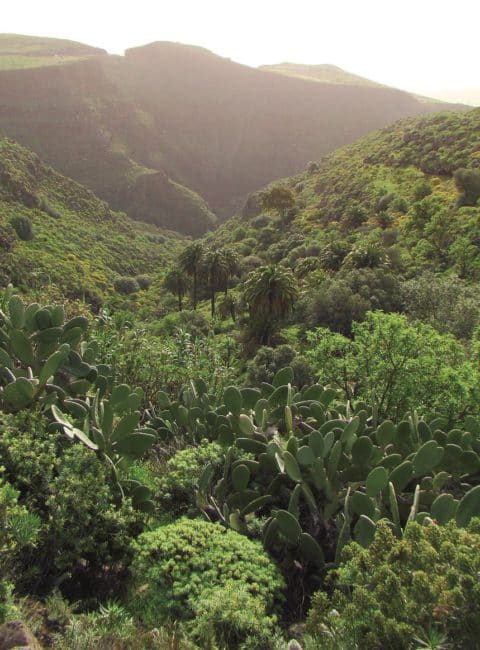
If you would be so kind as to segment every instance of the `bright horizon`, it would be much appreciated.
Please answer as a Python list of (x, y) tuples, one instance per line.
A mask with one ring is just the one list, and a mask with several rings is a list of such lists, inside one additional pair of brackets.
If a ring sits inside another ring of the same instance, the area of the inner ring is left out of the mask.
[(116, 2), (109, 0), (85, 0), (74, 7), (64, 0), (19, 0), (3, 8), (0, 32), (71, 39), (104, 48), (110, 53), (123, 54), (125, 49), (157, 41), (172, 41), (204, 47), (219, 55), (253, 67), (272, 63), (332, 64), (369, 79), (408, 91), (448, 100), (480, 104), (480, 80), (478, 72), (478, 21), (480, 10), (472, 7), (472, 0), (459, 0), (453, 5), (445, 0), (405, 0), (401, 3), (378, 0), (337, 0), (334, 6), (326, 6), (316, 0), (297, 0), (295, 5), (284, 0), (176, 0), (174, 5), (163, 1), (143, 0)]

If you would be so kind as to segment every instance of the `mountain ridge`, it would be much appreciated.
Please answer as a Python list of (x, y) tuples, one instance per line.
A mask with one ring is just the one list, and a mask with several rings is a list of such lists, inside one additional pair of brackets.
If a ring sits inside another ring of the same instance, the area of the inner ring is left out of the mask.
[(244, 66), (199, 47), (160, 41), (126, 50), (125, 56), (94, 53), (59, 65), (3, 70), (0, 38), (0, 130), (39, 154), (47, 163), (86, 186), (113, 206), (136, 218), (196, 236), (216, 225), (214, 213), (224, 218), (232, 213), (250, 192), (277, 178), (299, 172), (308, 162), (399, 118), (438, 110), (449, 105), (426, 106), (404, 91), (380, 87), (349, 87), (338, 84), (318, 84)]

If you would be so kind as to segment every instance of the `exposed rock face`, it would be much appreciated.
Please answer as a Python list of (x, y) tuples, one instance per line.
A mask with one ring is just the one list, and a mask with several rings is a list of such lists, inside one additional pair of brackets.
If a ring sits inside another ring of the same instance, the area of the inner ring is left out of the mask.
[(0, 627), (0, 650), (41, 650), (41, 646), (30, 631), (22, 621), (12, 621), (1, 626)]

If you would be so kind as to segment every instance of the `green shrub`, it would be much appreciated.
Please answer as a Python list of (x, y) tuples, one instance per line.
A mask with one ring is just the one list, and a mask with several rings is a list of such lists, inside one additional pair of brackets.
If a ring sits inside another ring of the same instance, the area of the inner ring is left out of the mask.
[(223, 648), (237, 648), (240, 641), (241, 648), (266, 648), (271, 647), (269, 642), (275, 629), (276, 617), (267, 615), (265, 602), (251, 594), (245, 585), (239, 585), (237, 580), (228, 581), (224, 586), (203, 591), (194, 606), (194, 619), (187, 628), (192, 638), (203, 648), (211, 648), (213, 639)]
[(454, 648), (475, 649), (480, 633), (480, 584), (478, 578), (480, 570), (480, 522), (477, 518), (468, 530), (456, 528), (453, 523), (446, 526), (409, 524), (402, 539), (395, 538), (387, 521), (379, 523), (373, 543), (366, 549), (354, 543), (347, 546), (343, 553), (344, 562), (334, 575), (334, 590), (330, 598), (325, 592), (319, 592), (314, 596), (308, 619), (309, 631), (322, 637), (342, 639), (351, 643), (345, 647), (373, 650), (388, 648), (394, 650), (409, 650), (416, 638), (428, 637), (434, 631), (454, 642)]
[(160, 493), (159, 497), (163, 508), (176, 513), (184, 512), (192, 508), (195, 504), (195, 491), (198, 486), (198, 481), (206, 466), (211, 463), (220, 466), (222, 459), (222, 449), (220, 445), (203, 440), (198, 446), (191, 447), (178, 451), (167, 463), (166, 474), (160, 479)]
[(133, 510), (128, 500), (122, 503), (118, 489), (108, 465), (83, 445), (71, 441), (59, 432), (51, 433), (46, 430), (44, 420), (28, 411), (14, 416), (2, 416), (2, 434), (0, 438), (0, 464), (5, 465), (6, 477), (20, 493), (21, 502), (28, 504), (29, 511), (41, 520), (41, 528), (35, 549), (29, 552), (24, 551), (20, 559), (23, 566), (22, 581), (38, 580), (47, 587), (61, 575), (65, 577), (81, 567), (85, 574), (100, 572), (104, 566), (112, 567), (125, 564), (129, 558), (130, 539), (142, 530), (143, 516)]
[[(258, 543), (222, 526), (204, 521), (183, 519), (175, 523), (141, 535), (134, 545), (134, 559), (132, 565), (131, 606), (146, 625), (158, 627), (169, 620), (184, 620), (195, 635), (205, 642), (205, 634), (214, 634), (216, 639), (208, 638), (208, 642), (216, 641), (221, 644), (227, 637), (231, 644), (245, 642), (249, 636), (253, 642), (257, 638), (257, 645), (249, 646), (263, 648), (265, 636), (271, 631), (275, 618), (275, 612), (282, 599), (284, 584), (281, 574)], [(255, 613), (250, 622), (239, 615), (235, 620), (226, 620), (218, 606), (222, 600), (226, 611), (234, 612), (237, 607), (249, 606), (255, 601)]]
[(313, 372), (311, 367), (307, 360), (304, 356), (298, 354), (292, 346), (288, 345), (281, 345), (275, 348), (264, 346), (259, 349), (253, 360), (248, 363), (247, 383), (251, 386), (258, 386), (263, 382), (271, 383), (276, 373), (281, 369), (287, 366), (292, 367), (296, 383), (300, 388), (313, 382)]
[(480, 198), (480, 170), (471, 168), (462, 168), (455, 171), (454, 176), (454, 180), (457, 187), (461, 194), (458, 202), (460, 206), (475, 206)]
[(151, 285), (153, 281), (152, 277), (148, 275), (137, 275), (135, 279), (138, 285), (141, 290), (147, 290)]
[(114, 280), (114, 288), (116, 292), (125, 295), (129, 295), (137, 292), (140, 288), (139, 284), (136, 278), (127, 276), (122, 276)]
[(41, 210), (53, 218), (58, 219), (62, 217), (61, 213), (54, 207), (50, 204), (48, 200), (44, 196), (40, 196), (39, 209)]
[(210, 331), (210, 325), (208, 320), (201, 312), (192, 310), (191, 311), (183, 310), (185, 311), (171, 313), (167, 315), (162, 319), (155, 322), (152, 327), (152, 334), (155, 336), (171, 336), (177, 333), (179, 329), (184, 330), (189, 333), (194, 337), (207, 335)]
[(23, 241), (29, 241), (33, 239), (34, 235), (31, 221), (28, 217), (20, 215), (13, 217), (10, 221), (11, 226), (13, 227), (19, 238)]
[(4, 580), (0, 580), (0, 625), (16, 618), (18, 614), (13, 597), (13, 584)]

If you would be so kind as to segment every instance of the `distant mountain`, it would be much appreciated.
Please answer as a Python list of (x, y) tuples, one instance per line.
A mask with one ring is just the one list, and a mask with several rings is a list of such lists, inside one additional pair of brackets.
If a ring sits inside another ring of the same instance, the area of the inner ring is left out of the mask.
[(11, 280), (17, 287), (42, 288), (56, 286), (64, 295), (74, 298), (85, 298), (93, 303), (112, 293), (114, 279), (119, 276), (134, 276), (153, 272), (173, 257), (180, 244), (178, 236), (160, 230), (153, 226), (133, 221), (124, 214), (113, 212), (105, 202), (99, 199), (89, 190), (43, 164), (37, 155), (9, 139), (0, 137), (0, 279), (3, 286)]
[(155, 43), (126, 51), (125, 56), (113, 56), (77, 43), (6, 35), (0, 39), (0, 131), (29, 147), (58, 170), (85, 185), (116, 208), (126, 211), (130, 216), (197, 236), (215, 224), (214, 212), (227, 217), (249, 193), (276, 178), (293, 174), (303, 168), (307, 162), (397, 119), (452, 108), (451, 104), (428, 104), (405, 92), (379, 86), (315, 83), (241, 65), (197, 47), (171, 43)]
[(299, 64), (284, 62), (286, 63), (259, 66), (259, 70), (274, 72), (285, 75), (324, 83), (359, 86), (374, 87), (386, 87), (384, 85), (368, 79), (346, 71), (339, 67), (329, 64), (323, 64), (313, 65)]

